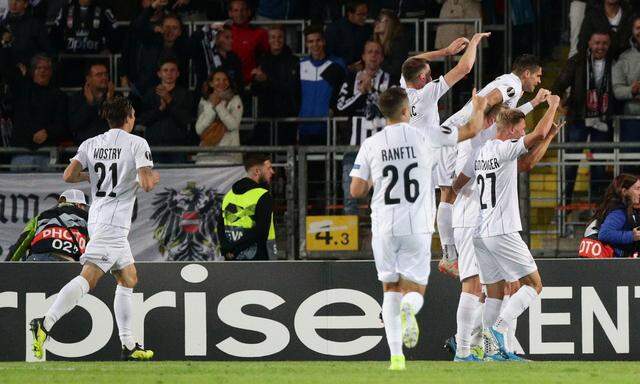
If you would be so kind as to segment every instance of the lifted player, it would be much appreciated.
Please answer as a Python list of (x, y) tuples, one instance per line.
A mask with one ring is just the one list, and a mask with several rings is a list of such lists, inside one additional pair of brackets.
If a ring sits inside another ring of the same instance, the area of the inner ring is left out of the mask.
[[(458, 271), (456, 267), (457, 253), (452, 225), (453, 207), (456, 196), (451, 187), (455, 171), (457, 152), (456, 147), (444, 147), (439, 150), (439, 157), (437, 162), (436, 185), (441, 192), (437, 215), (437, 226), (443, 252), (443, 257), (438, 267), (444, 273), (457, 277)], [(541, 80), (542, 72), (541, 64), (535, 56), (529, 54), (525, 54), (516, 58), (512, 64), (512, 73), (501, 75), (481, 89), (478, 94), (487, 98), (488, 107), (502, 104), (510, 108), (515, 108), (524, 92), (533, 92)], [(471, 113), (471, 106), (469, 101), (464, 107), (446, 120), (442, 126), (459, 126), (467, 122)], [(545, 99), (550, 92), (544, 89), (540, 89), (535, 98), (519, 107), (526, 115)]]
[[(139, 186), (146, 192), (151, 191), (159, 181), (159, 174), (152, 169), (153, 163), (149, 146), (144, 138), (130, 134), (134, 126), (135, 114), (130, 102), (126, 98), (117, 97), (104, 103), (103, 113), (111, 129), (105, 133), (87, 140), (81, 144), (76, 155), (64, 172), (63, 178), (67, 183), (90, 182), (93, 197), (89, 212), (88, 229), (90, 237), (85, 253), (79, 258), (83, 267), (81, 273), (62, 288), (44, 317), (33, 319), (30, 323), (33, 336), (33, 350), (35, 357), (41, 359), (44, 351), (44, 344), (55, 323), (78, 304), (80, 299), (91, 290), (105, 273), (111, 271), (117, 282), (113, 306), (121, 342), (123, 360), (150, 360), (154, 354), (152, 350), (146, 350), (135, 341), (132, 332), (132, 291), (137, 282), (137, 274), (127, 237), (129, 231), (136, 192)], [(81, 170), (88, 169), (88, 173)]]
[[(482, 332), (487, 341), (485, 350), (486, 358), (493, 360), (523, 360), (505, 348), (505, 333), (513, 324), (514, 320), (525, 310), (541, 291), (542, 283), (534, 260), (529, 250), (518, 232), (522, 229), (518, 204), (518, 190), (517, 186), (518, 158), (546, 139), (553, 127), (553, 119), (560, 100), (558, 96), (551, 95), (546, 98), (549, 107), (544, 116), (530, 134), (525, 135), (524, 113), (516, 109), (506, 109), (498, 114), (496, 138), (488, 141), (470, 156), (464, 168), (453, 184), (454, 191), (459, 191), (472, 177), (477, 185), (477, 195), (480, 206), (480, 213), (473, 240), (479, 271), (481, 283), (487, 286), (487, 301), (484, 307), (483, 322), (493, 324)], [(505, 276), (515, 277), (523, 285), (511, 298), (505, 307), (500, 310), (504, 293)]]
[(436, 125), (420, 131), (409, 124), (410, 114), (409, 100), (404, 89), (392, 87), (380, 95), (379, 106), (388, 124), (383, 130), (368, 138), (362, 143), (350, 175), (352, 179), (350, 190), (353, 197), (360, 198), (365, 197), (372, 186), (374, 190), (371, 204), (372, 246), (378, 278), (382, 282), (384, 294), (382, 314), (391, 355), (391, 370), (401, 370), (405, 368), (405, 360), (402, 350), (402, 341), (409, 349), (418, 343), (419, 331), (415, 316), (421, 309), (430, 271), (430, 250), (434, 210), (432, 176), (434, 146), (455, 145), (458, 141), (474, 136), (482, 127), (483, 111), (486, 105), (484, 98), (474, 96), (473, 105), (476, 112), (468, 125), (447, 131)]

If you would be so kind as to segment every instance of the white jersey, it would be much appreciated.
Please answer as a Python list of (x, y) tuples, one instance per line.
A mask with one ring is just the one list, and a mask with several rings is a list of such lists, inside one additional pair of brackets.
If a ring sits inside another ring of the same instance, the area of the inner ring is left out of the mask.
[(88, 168), (92, 191), (92, 201), (89, 211), (89, 224), (105, 224), (128, 229), (130, 227), (136, 191), (139, 185), (137, 179), (137, 169), (143, 167), (152, 167), (153, 163), (149, 146), (145, 139), (131, 134), (121, 129), (111, 129), (105, 133), (86, 140), (80, 146), (76, 155), (72, 160), (77, 160), (84, 168)]
[(350, 176), (372, 181), (373, 187), (373, 195), (371, 203), (372, 234), (376, 235), (403, 236), (414, 234), (434, 232), (434, 218), (432, 174), (434, 154), (431, 146), (456, 145), (458, 134), (458, 130), (443, 130), (438, 126), (429, 127), (425, 133), (406, 123), (390, 125), (364, 141), (359, 150)]
[(522, 229), (519, 210), (518, 198), (517, 159), (527, 152), (523, 138), (504, 141), (496, 139), (487, 141), (484, 145), (475, 150), (473, 154), (468, 160), (462, 172), (476, 184), (478, 201), (480, 205), (480, 213), (474, 237), (488, 237), (518, 232)]
[[(479, 96), (486, 96), (494, 90), (498, 89), (502, 96), (502, 104), (510, 108), (516, 108), (518, 102), (522, 95), (522, 83), (519, 77), (512, 73), (501, 75), (481, 89), (478, 93)], [(450, 127), (453, 126), (460, 127), (468, 122), (472, 114), (473, 107), (470, 99), (464, 107), (447, 119), (443, 124)]]
[(401, 86), (406, 90), (408, 97), (411, 110), (410, 125), (420, 130), (424, 133), (431, 127), (436, 127), (440, 126), (440, 118), (438, 110), (438, 101), (450, 88), (442, 75), (439, 78), (430, 82), (420, 89), (416, 89), (407, 87), (403, 77), (401, 80)]

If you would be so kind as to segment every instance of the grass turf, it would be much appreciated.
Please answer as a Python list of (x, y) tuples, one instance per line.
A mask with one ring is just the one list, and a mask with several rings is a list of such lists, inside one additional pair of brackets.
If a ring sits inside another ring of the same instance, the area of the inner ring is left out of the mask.
[(0, 382), (4, 384), (15, 383), (89, 383), (93, 384), (108, 383), (215, 383), (219, 384), (244, 383), (256, 384), (309, 383), (335, 384), (340, 383), (463, 383), (467, 384), (488, 383), (554, 383), (563, 384), (612, 383), (640, 383), (640, 362), (544, 362), (522, 363), (463, 363), (420, 361), (407, 361), (407, 370), (402, 372), (388, 372), (386, 362), (211, 362), (166, 361), (144, 363), (92, 362), (0, 363)]

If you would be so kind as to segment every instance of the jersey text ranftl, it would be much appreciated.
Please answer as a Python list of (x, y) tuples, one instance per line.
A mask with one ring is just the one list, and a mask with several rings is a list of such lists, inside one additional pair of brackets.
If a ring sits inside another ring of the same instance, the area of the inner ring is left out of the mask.
[(382, 161), (391, 161), (405, 159), (415, 159), (416, 157), (413, 146), (404, 146), (400, 147), (385, 149), (381, 149), (381, 155)]

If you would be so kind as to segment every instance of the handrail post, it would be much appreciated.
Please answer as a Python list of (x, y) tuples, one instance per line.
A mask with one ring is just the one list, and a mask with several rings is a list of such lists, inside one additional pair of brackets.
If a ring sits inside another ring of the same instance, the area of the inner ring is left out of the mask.
[(295, 147), (288, 145), (286, 153), (286, 165), (285, 169), (287, 182), (285, 188), (285, 194), (287, 201), (286, 223), (287, 241), (287, 259), (292, 260), (297, 258), (296, 252), (298, 244), (296, 242), (296, 231), (295, 224), (296, 220), (295, 209), (295, 188), (298, 183), (295, 182), (296, 178), (295, 165)]
[(299, 231), (298, 232), (298, 240), (299, 259), (307, 259), (306, 244), (306, 227), (307, 205), (307, 152), (305, 147), (301, 146), (298, 149), (298, 197), (299, 201), (298, 208), (299, 219), (298, 224)]

